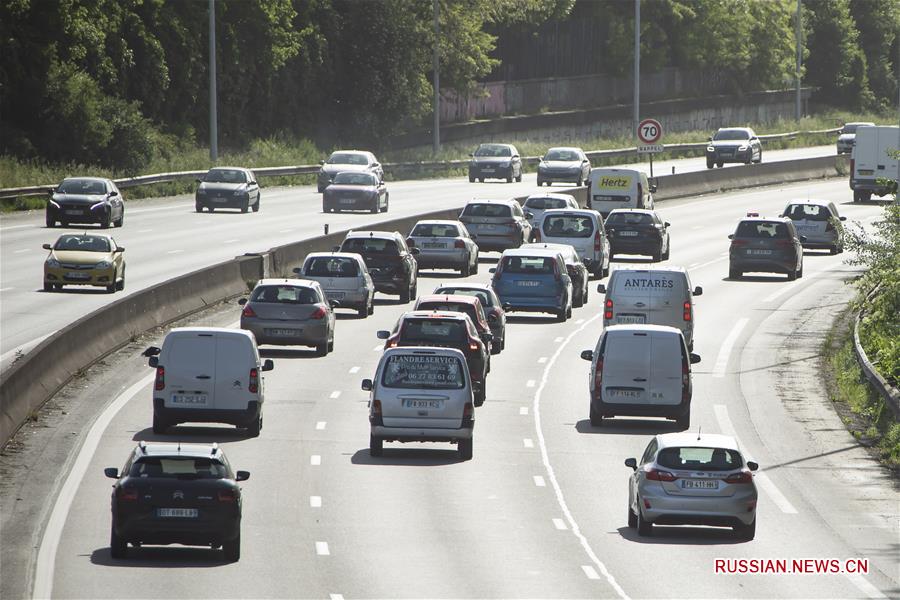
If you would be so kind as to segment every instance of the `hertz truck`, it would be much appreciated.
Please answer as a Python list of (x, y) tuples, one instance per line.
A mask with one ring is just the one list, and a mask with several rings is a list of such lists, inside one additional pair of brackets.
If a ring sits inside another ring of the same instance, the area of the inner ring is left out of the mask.
[(857, 128), (855, 144), (852, 149), (851, 162), (850, 187), (853, 191), (853, 202), (869, 201), (872, 195), (883, 196), (897, 192), (900, 176), (900, 126), (866, 126)]
[(655, 189), (644, 172), (632, 169), (602, 168), (593, 168), (590, 173), (588, 184), (588, 208), (599, 211), (605, 218), (612, 210), (622, 208), (629, 208), (654, 209), (652, 193)]

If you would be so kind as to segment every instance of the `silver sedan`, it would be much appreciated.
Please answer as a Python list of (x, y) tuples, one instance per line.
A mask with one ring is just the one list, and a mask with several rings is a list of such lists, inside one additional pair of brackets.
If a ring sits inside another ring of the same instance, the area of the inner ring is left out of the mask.
[(573, 147), (551, 147), (542, 158), (538, 166), (537, 177), (537, 186), (545, 185), (549, 186), (554, 182), (563, 182), (581, 186), (583, 182), (588, 180), (591, 169), (591, 163), (581, 148)]
[(419, 268), (447, 268), (458, 269), (464, 277), (478, 273), (479, 248), (462, 222), (449, 220), (422, 220), (415, 225), (406, 241), (411, 248), (416, 248), (420, 251), (415, 257)]

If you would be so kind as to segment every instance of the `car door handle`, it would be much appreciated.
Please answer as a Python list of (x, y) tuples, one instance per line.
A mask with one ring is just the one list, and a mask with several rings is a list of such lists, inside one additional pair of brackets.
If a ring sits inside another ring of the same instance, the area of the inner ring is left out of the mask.
[(645, 382), (648, 380), (645, 378), (634, 378), (633, 381), (638, 382)]
[(206, 380), (210, 379), (210, 376), (206, 375), (199, 375), (195, 377), (198, 379), (202, 379)]

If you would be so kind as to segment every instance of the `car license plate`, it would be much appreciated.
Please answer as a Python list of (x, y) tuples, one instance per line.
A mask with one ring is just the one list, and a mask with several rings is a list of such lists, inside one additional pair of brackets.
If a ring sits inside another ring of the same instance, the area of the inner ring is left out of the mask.
[(446, 244), (442, 243), (434, 242), (425, 242), (427, 243), (423, 243), (423, 247), (426, 248), (437, 249), (441, 249), (446, 248)]
[(861, 175), (871, 176), (874, 172), (874, 170), (870, 169), (859, 169), (858, 172)]
[(172, 394), (172, 404), (191, 405), (207, 405), (207, 394)]
[(409, 399), (403, 399), (403, 405), (405, 408), (422, 409), (442, 409), (444, 400)]
[(157, 508), (157, 516), (164, 518), (196, 518), (200, 515), (198, 509), (194, 508)]
[(344, 298), (346, 293), (342, 292), (338, 292), (326, 291), (326, 296), (330, 299), (340, 300)]
[(747, 252), (748, 255), (770, 255), (772, 254), (772, 250), (766, 249), (748, 249)]
[(607, 389), (607, 395), (612, 398), (623, 398), (634, 399), (641, 398), (643, 394), (643, 390), (619, 389), (611, 388), (613, 389)]
[(493, 168), (482, 168), (482, 172), (487, 173), (492, 173), (496, 170)]
[(78, 209), (67, 209), (66, 211), (65, 209), (65, 214), (70, 215), (79, 215), (83, 214), (83, 211)]
[(529, 287), (536, 287), (540, 285), (540, 281), (526, 280), (520, 280), (516, 282), (518, 286)]
[(226, 202), (227, 200), (226, 198), (222, 197), (217, 197), (213, 198), (213, 201), (218, 202)]
[(264, 332), (268, 335), (277, 336), (293, 336), (298, 333), (302, 332), (302, 329), (297, 330), (293, 329), (276, 328), (270, 329), (266, 328)]
[(638, 236), (638, 232), (636, 231), (621, 231), (617, 234), (621, 237), (629, 237)]
[(353, 204), (355, 201), (355, 199), (351, 198), (344, 198), (340, 199), (340, 201), (341, 204)]
[(713, 479), (711, 480), (683, 479), (681, 487), (684, 489), (718, 489), (718, 480)]
[(81, 272), (67, 272), (65, 276), (67, 279), (84, 280), (90, 279), (90, 274)]
[(645, 315), (617, 315), (616, 320), (617, 324), (645, 324)]

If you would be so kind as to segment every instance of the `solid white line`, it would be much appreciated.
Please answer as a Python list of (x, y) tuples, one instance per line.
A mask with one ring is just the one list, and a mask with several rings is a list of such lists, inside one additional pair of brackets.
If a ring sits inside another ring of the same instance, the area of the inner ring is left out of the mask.
[(541, 357), (538, 359), (538, 363), (540, 364), (544, 364), (547, 362), (548, 358), (546, 357)]
[(17, 229), (28, 228), (36, 228), (39, 226), (35, 225), (15, 225), (17, 226), (12, 226), (0, 228), (0, 231), (5, 231)]
[(592, 566), (588, 565), (582, 565), (582, 569), (587, 577), (592, 580), (599, 580), (600, 576)]
[(342, 392), (340, 390), (336, 390), (331, 393), (330, 396), (331, 399), (336, 399), (340, 397)]
[[(783, 295), (789, 292), (796, 291), (796, 285), (785, 285), (762, 300), (764, 302), (771, 302), (779, 298)], [(798, 280), (792, 283), (803, 283), (803, 281), (808, 281), (820, 275), (823, 272), (818, 272), (806, 275), (802, 281)]]
[(556, 343), (559, 343), (563, 341), (564, 338), (562, 337), (558, 337), (554, 339), (555, 344)]
[(579, 527), (567, 505), (561, 488), (556, 478), (554, 469), (551, 465), (544, 435), (542, 429), (540, 409), (541, 394), (548, 381), (549, 375), (556, 360), (574, 336), (581, 332), (594, 321), (602, 317), (602, 312), (591, 318), (575, 331), (569, 334), (567, 338), (557, 349), (543, 371), (540, 385), (535, 393), (533, 402), (535, 427), (544, 466), (560, 507), (573, 533), (579, 541), (586, 554), (603, 575), (610, 585), (623, 600), (628, 600), (628, 596), (593, 550), (588, 540), (581, 532)]
[(320, 421), (316, 423), (316, 430), (324, 430), (326, 427), (326, 422), (324, 421)]
[(318, 541), (315, 543), (316, 551), (317, 555), (323, 556), (330, 555), (329, 548), (327, 542)]
[(528, 412), (529, 410), (527, 406), (522, 406), (521, 408), (520, 406), (519, 413), (521, 415), (528, 415)]
[(866, 595), (868, 598), (879, 599), (887, 598), (888, 597), (860, 574), (858, 573), (845, 573), (846, 577), (850, 580), (850, 582)]
[(530, 438), (524, 438), (523, 440), (523, 444), (525, 448), (533, 448), (533, 440)]
[(531, 388), (535, 387), (536, 383), (536, 381), (534, 380), (528, 380), (526, 383), (526, 387)]
[(12, 253), (14, 254), (17, 254), (27, 252), (31, 250), (30, 248), (24, 248), (22, 249), (16, 250)]
[(226, 240), (221, 243), (225, 244), (235, 243), (241, 240), (238, 239), (229, 239), (231, 240)]
[(584, 323), (584, 319), (583, 318), (575, 321), (576, 324), (579, 325)]
[(552, 520), (554, 527), (558, 530), (567, 530), (568, 528), (563, 519), (557, 518), (553, 518)]
[(359, 372), (360, 371), (360, 367), (358, 366), (353, 366), (349, 371), (350, 374), (354, 374)]
[(344, 600), (344, 599), (343, 595), (334, 593), (330, 593), (332, 594), (329, 594), (329, 600)]
[(149, 375), (135, 383), (108, 405), (93, 423), (56, 498), (39, 546), (32, 598), (48, 598), (52, 597), (53, 580), (55, 572), (55, 560), (62, 532), (72, 503), (80, 483), (86, 473), (104, 432), (117, 413), (139, 392), (152, 383), (154, 375)]
[[(778, 488), (765, 472), (758, 472), (754, 474), (754, 479), (758, 485), (778, 507), (784, 514), (798, 514), (796, 509)], [(743, 447), (737, 435), (726, 406), (718, 404), (714, 406), (714, 412), (720, 428), (723, 433), (738, 440), (739, 445)], [(749, 452), (745, 452), (747, 460), (753, 460)]]
[(310, 507), (315, 508), (321, 508), (322, 504), (322, 498), (319, 496), (311, 496), (310, 495), (309, 500)]
[(546, 483), (543, 477), (538, 475), (537, 476), (533, 476), (534, 484), (538, 487), (545, 487)]
[(176, 249), (178, 250), (172, 250), (167, 252), (167, 254), (174, 254), (181, 253), (184, 251), (180, 249)]
[(311, 455), (310, 458), (310, 464), (313, 466), (317, 466), (321, 465), (321, 456), (319, 455)]
[(153, 229), (145, 229), (141, 230), (138, 230), (137, 233), (149, 233), (153, 231)]
[(737, 321), (728, 335), (722, 343), (714, 366), (712, 376), (716, 378), (721, 378), (725, 376), (726, 371), (729, 358), (732, 348), (743, 329), (750, 320), (747, 318), (742, 318)]

